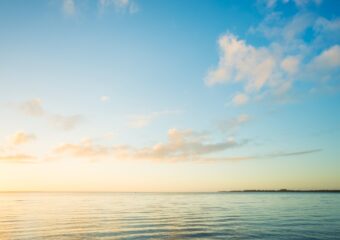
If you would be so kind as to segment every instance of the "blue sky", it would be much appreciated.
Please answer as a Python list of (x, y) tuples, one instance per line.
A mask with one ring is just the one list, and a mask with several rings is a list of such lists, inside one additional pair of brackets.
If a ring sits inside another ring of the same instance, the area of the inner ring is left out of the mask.
[[(222, 1), (160, 1), (104, 0), (99, 1), (52, 0), (48, 1), (0, 1), (0, 116), (1, 120), (0, 143), (0, 190), (73, 190), (138, 191), (214, 191), (226, 189), (265, 188), (340, 188), (340, 179), (336, 170), (340, 167), (339, 159), (340, 85), (339, 81), (340, 53), (340, 17), (336, 1), (316, 0)], [(65, 173), (65, 180), (60, 179), (60, 172)]]

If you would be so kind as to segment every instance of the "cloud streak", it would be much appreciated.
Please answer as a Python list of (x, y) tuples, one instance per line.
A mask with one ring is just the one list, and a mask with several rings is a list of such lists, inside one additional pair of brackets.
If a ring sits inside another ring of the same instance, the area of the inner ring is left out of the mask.
[(246, 94), (242, 93), (237, 93), (232, 99), (232, 103), (237, 106), (239, 106), (247, 104), (249, 100), (249, 98)]
[(17, 131), (17, 132), (9, 136), (7, 142), (6, 140), (4, 144), (0, 145), (0, 162), (26, 163), (36, 162), (36, 157), (30, 154), (22, 153), (20, 151), (21, 146), (25, 144), (29, 143), (35, 140), (36, 136), (34, 134), (23, 132), (25, 131)]
[(300, 8), (306, 7), (306, 6), (311, 4), (316, 5), (320, 5), (322, 2), (322, 0), (260, 0), (256, 1), (261, 5), (265, 5), (264, 6), (269, 9), (273, 9), (279, 4), (287, 4), (292, 3), (296, 6)]
[(153, 112), (148, 114), (131, 116), (129, 122), (129, 127), (134, 128), (143, 128), (149, 125), (156, 120), (162, 117), (164, 117), (172, 115), (176, 115), (180, 113), (180, 111), (174, 111), (167, 110), (163, 111)]
[(99, 3), (101, 10), (112, 7), (118, 12), (127, 12), (131, 14), (137, 13), (139, 10), (139, 8), (137, 4), (132, 0), (99, 0)]
[(27, 115), (35, 117), (39, 117), (44, 115), (45, 113), (45, 112), (42, 106), (42, 102), (41, 99), (37, 98), (33, 99), (26, 101), (21, 104), (20, 105), (20, 109)]
[(184, 130), (170, 129), (168, 132), (168, 141), (164, 143), (160, 143), (142, 148), (137, 148), (127, 145), (104, 146), (95, 144), (89, 139), (76, 144), (65, 143), (60, 145), (54, 149), (54, 154), (59, 157), (68, 156), (68, 157), (86, 159), (94, 161), (106, 159), (125, 160), (142, 160), (158, 162), (185, 162), (189, 161), (196, 162), (223, 162), (230, 161), (235, 162), (247, 160), (268, 159), (291, 157), (311, 154), (321, 152), (323, 149), (313, 149), (298, 151), (285, 151), (260, 155), (231, 156), (227, 154), (220, 154), (227, 150), (245, 145), (247, 141), (236, 142), (236, 141), (230, 139), (222, 142), (208, 143), (204, 141), (189, 130)]
[(59, 114), (51, 113), (45, 110), (42, 105), (42, 100), (40, 99), (32, 99), (19, 104), (19, 110), (23, 112), (27, 116), (43, 118), (53, 126), (58, 129), (64, 130), (67, 131), (72, 130), (75, 128), (84, 121), (84, 117), (81, 115), (77, 114), (68, 116)]
[(222, 132), (226, 132), (226, 133), (237, 130), (242, 126), (247, 123), (251, 120), (251, 117), (247, 114), (241, 114), (236, 117), (234, 117), (222, 122), (219, 124), (219, 128)]
[(53, 114), (49, 116), (49, 120), (50, 122), (55, 128), (67, 131), (71, 130), (75, 128), (84, 121), (84, 119), (81, 115), (77, 115), (65, 116), (57, 114)]
[(94, 145), (92, 141), (93, 140), (88, 139), (83, 141), (78, 144), (71, 144), (67, 143), (59, 145), (56, 149), (55, 147), (54, 153), (59, 154), (64, 154), (69, 155), (74, 157), (89, 158), (99, 158), (107, 156), (113, 150), (108, 147), (95, 145)]
[(23, 154), (14, 154), (10, 155), (0, 155), (0, 161), (12, 162), (21, 163), (30, 163), (34, 162), (35, 158), (34, 156)]
[(128, 145), (118, 145), (107, 147), (94, 144), (91, 140), (82, 141), (78, 144), (69, 144), (67, 143), (59, 145), (54, 151), (55, 154), (64, 155), (74, 157), (91, 159), (93, 160), (105, 158), (113, 158), (121, 160), (148, 160), (160, 162), (189, 161), (198, 161), (211, 160), (215, 154), (219, 154), (229, 149), (239, 147), (247, 143), (247, 141), (236, 142), (235, 140), (231, 139), (215, 142), (208, 141), (206, 134), (199, 133), (188, 130), (168, 129), (168, 140), (163, 143), (158, 143), (153, 145), (140, 148), (136, 148)]
[(10, 137), (10, 143), (14, 145), (20, 145), (28, 143), (36, 139), (36, 136), (34, 134), (26, 133), (22, 131), (19, 131), (17, 132), (11, 136)]
[(284, 152), (274, 153), (266, 155), (255, 157), (256, 158), (274, 158), (289, 157), (294, 156), (305, 155), (320, 152), (324, 150), (322, 149), (311, 149), (309, 150), (298, 151), (290, 152)]

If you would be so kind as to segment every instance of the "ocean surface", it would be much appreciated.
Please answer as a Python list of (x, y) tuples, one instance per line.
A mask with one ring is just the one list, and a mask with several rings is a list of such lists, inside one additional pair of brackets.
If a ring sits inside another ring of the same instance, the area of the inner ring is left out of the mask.
[(147, 239), (293, 239), (340, 239), (340, 194), (330, 193), (0, 193), (0, 240), (15, 239)]

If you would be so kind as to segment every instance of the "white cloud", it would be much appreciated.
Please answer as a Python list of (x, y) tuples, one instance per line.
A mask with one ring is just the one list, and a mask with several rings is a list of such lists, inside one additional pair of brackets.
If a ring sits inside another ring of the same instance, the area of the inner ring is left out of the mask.
[(256, 91), (261, 89), (269, 79), (275, 67), (275, 57), (265, 48), (256, 48), (239, 39), (232, 34), (229, 33), (222, 36), (218, 41), (220, 49), (220, 59), (217, 68), (209, 71), (205, 82), (210, 85), (232, 82), (245, 82), (246, 86), (246, 90)]
[[(262, 22), (255, 27), (251, 27), (247, 33), (258, 34), (270, 41), (267, 45), (257, 46), (251, 44), (231, 33), (224, 34), (218, 39), (219, 53), (219, 60), (217, 66), (209, 70), (205, 78), (205, 83), (210, 86), (221, 84), (234, 84), (238, 87), (231, 100), (232, 104), (236, 106), (247, 104), (250, 99), (262, 100), (267, 99), (277, 102), (292, 102), (287, 99), (289, 91), (294, 88), (295, 82), (323, 82), (323, 84), (330, 83), (336, 88), (335, 81), (323, 81), (323, 79), (336, 79), (336, 72), (339, 68), (339, 61), (340, 49), (338, 44), (340, 40), (340, 18), (328, 19), (316, 15), (305, 10), (299, 10), (297, 14), (287, 18), (282, 14), (278, 12), (269, 12)], [(300, 6), (310, 3), (311, 1), (295, 2)], [(276, 1), (265, 2), (273, 7), (278, 2)], [(305, 39), (306, 33), (311, 39)]]
[[(215, 69), (210, 70), (205, 78), (205, 82), (209, 85), (223, 84), (227, 83), (232, 84), (237, 84), (243, 86), (243, 90), (248, 94), (235, 95), (232, 101), (235, 105), (240, 105), (248, 103), (249, 96), (260, 94), (265, 91), (269, 91), (271, 94), (275, 94), (279, 93), (283, 86), (290, 86), (286, 83), (292, 81), (286, 76), (286, 72), (281, 68), (279, 63), (282, 61), (282, 54), (278, 53), (277, 48), (271, 46), (267, 47), (261, 47), (257, 48), (248, 44), (244, 41), (239, 39), (232, 34), (229, 33), (222, 36), (218, 41), (220, 49), (220, 57), (218, 65)], [(297, 70), (298, 65), (296, 61), (288, 58), (285, 63), (286, 70)]]
[(319, 17), (316, 21), (314, 25), (314, 27), (315, 31), (324, 33), (329, 31), (331, 32), (336, 31), (340, 31), (340, 19), (338, 18), (337, 18), (333, 20), (329, 20), (325, 18), (321, 17)]
[(284, 41), (288, 41), (290, 45), (292, 41), (300, 40), (301, 36), (306, 30), (307, 29), (312, 26), (315, 20), (315, 16), (313, 14), (306, 12), (308, 13), (299, 13), (294, 16), (291, 20), (287, 22), (283, 29), (281, 29), (281, 33), (284, 37)]
[(335, 45), (325, 50), (319, 55), (314, 58), (311, 64), (312, 64), (312, 68), (328, 70), (335, 69), (340, 67), (340, 47), (339, 45)]

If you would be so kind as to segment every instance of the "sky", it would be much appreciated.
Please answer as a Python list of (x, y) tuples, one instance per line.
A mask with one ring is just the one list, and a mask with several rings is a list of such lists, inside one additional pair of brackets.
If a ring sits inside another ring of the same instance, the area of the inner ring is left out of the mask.
[(336, 0), (260, 0), (256, 1), (184, 0), (161, 1), (139, 0), (2, 0), (0, 7), (0, 191), (108, 191), (131, 192), (197, 192), (251, 189), (340, 189), (340, 9)]

